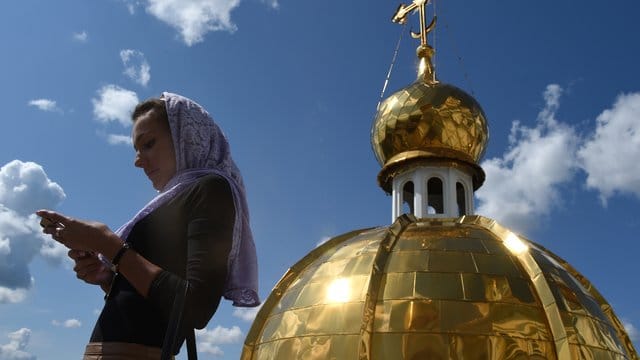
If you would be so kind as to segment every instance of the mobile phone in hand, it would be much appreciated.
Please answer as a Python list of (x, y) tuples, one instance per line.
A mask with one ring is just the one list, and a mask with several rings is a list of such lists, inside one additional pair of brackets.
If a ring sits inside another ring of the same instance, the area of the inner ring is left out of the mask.
[(51, 226), (62, 227), (64, 227), (61, 223), (57, 223), (50, 219), (45, 217), (41, 217), (40, 226), (44, 228)]

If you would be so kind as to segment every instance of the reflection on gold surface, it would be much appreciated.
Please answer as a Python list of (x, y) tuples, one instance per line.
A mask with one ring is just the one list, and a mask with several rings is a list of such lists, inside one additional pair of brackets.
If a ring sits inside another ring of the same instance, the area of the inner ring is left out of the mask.
[(349, 280), (345, 278), (339, 278), (334, 280), (329, 284), (326, 295), (328, 302), (336, 303), (340, 303), (345, 302), (349, 300), (351, 296), (351, 288)]
[(528, 250), (528, 246), (519, 238), (514, 234), (510, 233), (506, 238), (504, 241), (505, 246), (515, 255), (519, 255), (527, 251)]
[(515, 254), (506, 246), (510, 231), (490, 219), (477, 216), (466, 216), (459, 219), (420, 220), (404, 215), (390, 227), (353, 232), (333, 239), (295, 264), (276, 286), (258, 315), (245, 341), (242, 359), (306, 359), (313, 360), (336, 359), (380, 360), (393, 359), (620, 359), (637, 360), (638, 356), (621, 324), (608, 304), (586, 279), (562, 260), (545, 249), (520, 237), (529, 250)]

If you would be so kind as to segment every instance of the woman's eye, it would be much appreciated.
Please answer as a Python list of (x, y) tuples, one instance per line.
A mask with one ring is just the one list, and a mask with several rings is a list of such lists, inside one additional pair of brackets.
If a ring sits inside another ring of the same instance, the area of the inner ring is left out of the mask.
[(147, 149), (151, 149), (154, 146), (156, 141), (155, 139), (152, 139), (147, 142), (143, 144), (143, 148), (149, 150)]

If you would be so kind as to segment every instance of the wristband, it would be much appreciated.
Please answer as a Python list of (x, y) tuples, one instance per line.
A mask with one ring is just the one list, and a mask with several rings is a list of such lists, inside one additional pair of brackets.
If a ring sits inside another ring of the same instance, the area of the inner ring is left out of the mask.
[(130, 244), (126, 242), (123, 242), (122, 246), (118, 251), (111, 262), (111, 269), (114, 273), (118, 273), (119, 271), (119, 267), (118, 265), (120, 260), (124, 254), (129, 248), (130, 250)]

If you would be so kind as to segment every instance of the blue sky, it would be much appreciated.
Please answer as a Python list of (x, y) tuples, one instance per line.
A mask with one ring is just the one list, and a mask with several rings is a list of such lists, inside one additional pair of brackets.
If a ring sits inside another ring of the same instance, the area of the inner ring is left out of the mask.
[[(133, 162), (128, 115), (135, 102), (168, 91), (180, 93), (203, 104), (228, 135), (235, 158), (245, 177), (260, 266), (260, 294), (264, 298), (286, 270), (325, 239), (358, 228), (385, 225), (391, 220), (391, 201), (375, 183), (379, 168), (369, 144), (370, 127), (396, 43), (403, 27), (389, 21), (399, 1), (174, 0), (63, 0), (52, 2), (27, 0), (6, 3), (0, 15), (3, 128), (0, 135), (0, 359), (64, 359), (80, 357), (102, 304), (100, 291), (75, 279), (64, 249), (39, 234), (33, 211), (46, 206), (75, 217), (102, 221), (114, 229), (127, 220), (155, 194), (149, 182)], [(640, 46), (636, 33), (640, 3), (631, 0), (571, 2), (565, 1), (510, 2), (453, 0), (436, 2), (435, 62), (438, 79), (464, 89), (481, 103), (490, 124), (490, 142), (482, 165), (488, 176), (484, 186), (476, 194), (477, 213), (497, 219), (564, 258), (591, 280), (614, 308), (639, 347), (640, 314), (637, 258), (640, 200), (640, 74), (637, 69)], [(198, 340), (202, 359), (237, 359), (253, 315), (223, 304)], [(406, 28), (386, 96), (415, 80), (415, 41), (409, 37)], [(417, 30), (416, 18), (406, 26)]]

